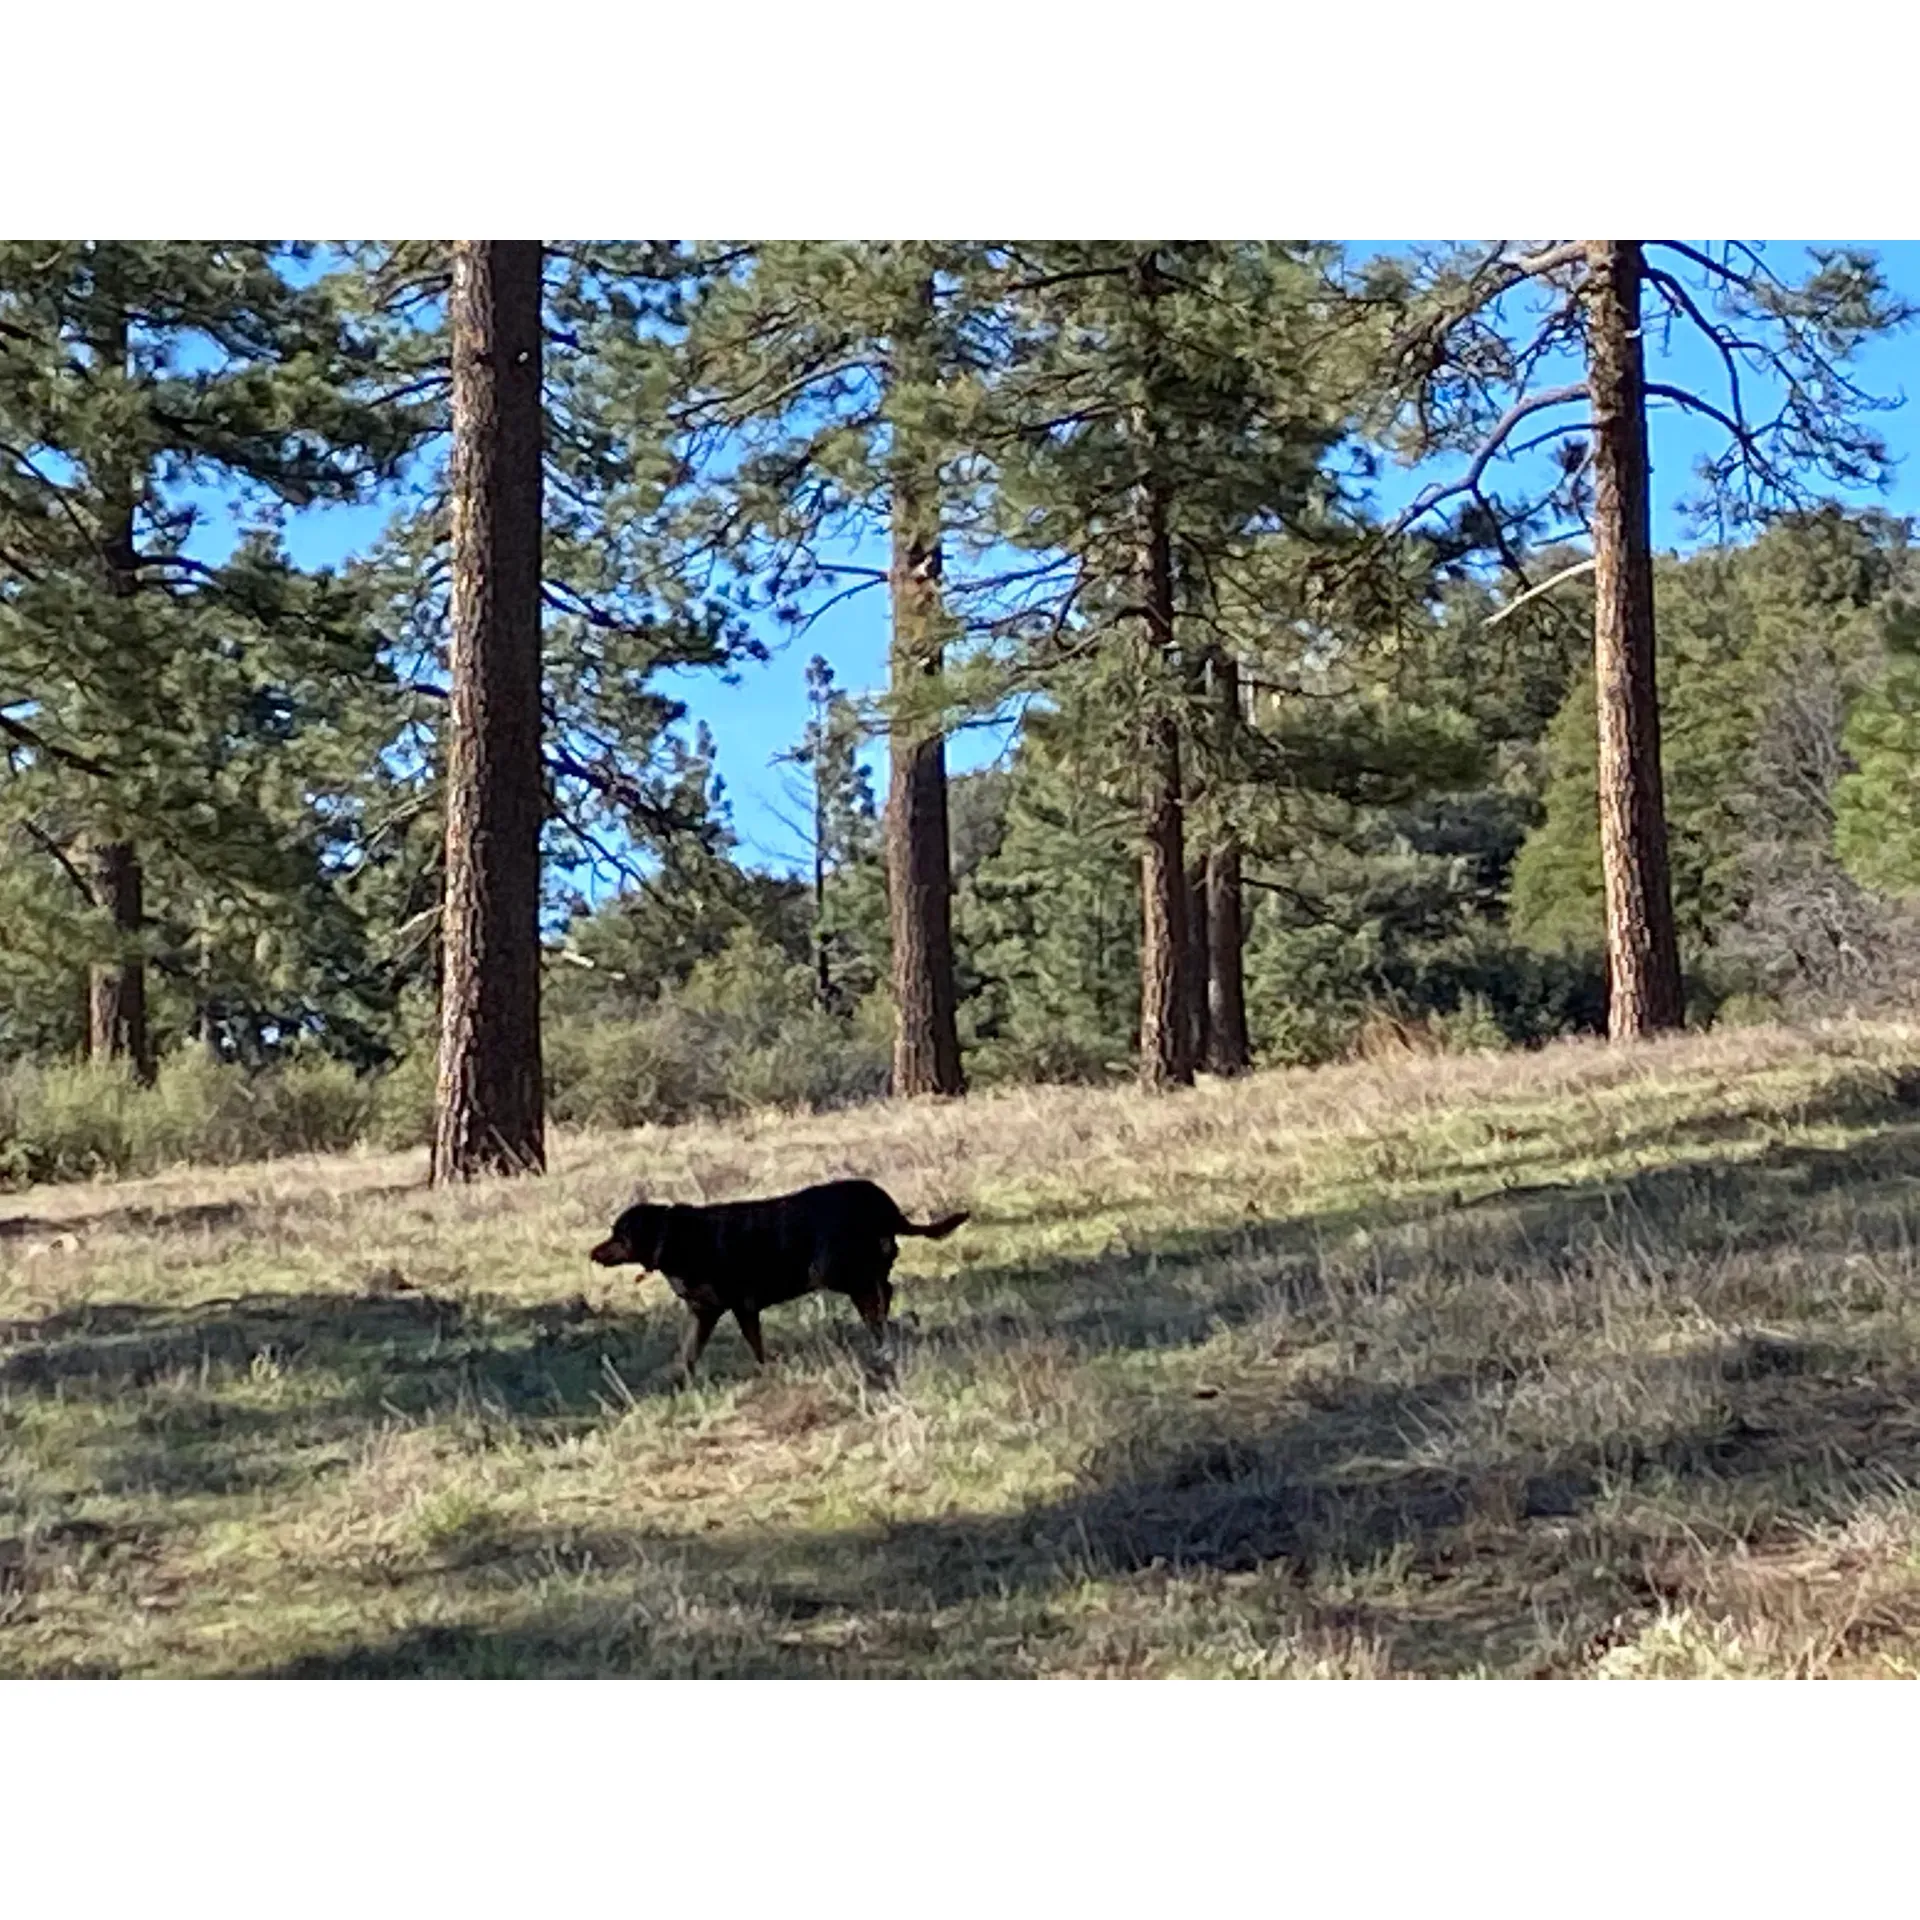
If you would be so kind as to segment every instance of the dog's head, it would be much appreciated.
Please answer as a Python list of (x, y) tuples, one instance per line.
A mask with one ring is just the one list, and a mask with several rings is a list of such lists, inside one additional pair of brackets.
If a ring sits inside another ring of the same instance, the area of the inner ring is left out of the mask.
[(589, 1257), (594, 1263), (604, 1266), (634, 1264), (657, 1270), (663, 1247), (668, 1210), (663, 1206), (641, 1203), (628, 1208), (614, 1222), (608, 1238), (591, 1250)]

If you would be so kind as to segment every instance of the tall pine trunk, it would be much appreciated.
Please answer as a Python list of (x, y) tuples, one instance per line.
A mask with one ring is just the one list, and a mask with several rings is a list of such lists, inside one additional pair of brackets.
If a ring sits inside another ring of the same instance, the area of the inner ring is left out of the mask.
[[(892, 1090), (899, 1095), (957, 1095), (965, 1091), (957, 1032), (951, 905), (950, 842), (944, 736), (914, 713), (942, 671), (942, 553), (938, 450), (924, 446), (910, 421), (896, 424), (892, 476), (890, 681), (895, 703), (886, 822), (892, 984), (895, 1014)], [(934, 291), (931, 279), (923, 282), (915, 311), (905, 316), (895, 341), (894, 392), (930, 387), (937, 376), (927, 345)]]
[[(126, 1060), (139, 1084), (150, 1085), (156, 1079), (147, 1018), (145, 966), (137, 954), (126, 954), (115, 962), (95, 965), (89, 972), (89, 1057), (94, 1061)], [(144, 923), (142, 874), (135, 848), (125, 841), (95, 841), (89, 848), (95, 901), (109, 911), (114, 934), (123, 945), (136, 939)]]
[[(1211, 742), (1188, 733), (1183, 769), (1182, 829), (1184, 859), (1186, 952), (1182, 983), (1187, 1058), (1196, 1071), (1205, 1064), (1209, 1049), (1210, 932), (1204, 843), (1210, 831), (1208, 782), (1218, 772), (1210, 752)], [(1203, 648), (1181, 659), (1185, 713), (1197, 715), (1205, 710), (1210, 648)]]
[(1159, 322), (1154, 305), (1167, 289), (1156, 252), (1149, 250), (1138, 259), (1133, 276), (1145, 340), (1144, 397), (1134, 406), (1132, 424), (1144, 476), (1135, 491), (1139, 510), (1137, 568), (1143, 631), (1140, 791), (1142, 835), (1139, 1080), (1149, 1090), (1192, 1085), (1194, 1074), (1188, 879), (1185, 854), (1184, 795), (1179, 707), (1182, 683), (1175, 641), (1175, 593), (1168, 485), (1161, 464), (1154, 408), (1160, 356)]
[(1247, 1072), (1252, 1062), (1244, 993), (1244, 917), (1240, 845), (1230, 836), (1210, 851), (1205, 872), (1210, 933), (1208, 998), (1209, 1006), (1207, 1067), (1216, 1076), (1231, 1077)]
[[(835, 1011), (830, 938), (826, 922), (826, 894), (828, 863), (828, 811), (825, 758), (823, 753), (814, 760), (814, 804), (812, 855), (813, 938), (815, 958), (815, 1000), (823, 1014)], [(822, 707), (822, 732), (824, 736), (825, 711)]]
[(1589, 369), (1594, 445), (1595, 666), (1598, 720), (1598, 808), (1607, 919), (1610, 1037), (1617, 1041), (1641, 1037), (1683, 1024), (1682, 984), (1670, 889), (1656, 677), (1648, 451), (1641, 319), (1642, 243), (1627, 241), (1589, 241)]
[(1164, 491), (1151, 479), (1143, 489), (1140, 585), (1146, 633), (1142, 676), (1144, 700), (1141, 744), (1142, 918), (1139, 1078), (1147, 1089), (1193, 1084), (1189, 980), (1191, 953), (1183, 812), (1182, 756), (1176, 703), (1178, 686), (1173, 655), (1174, 595), (1170, 537)]
[[(1222, 807), (1203, 872), (1208, 933), (1204, 989), (1207, 1006), (1204, 1063), (1215, 1075), (1233, 1076), (1247, 1072), (1251, 1062), (1244, 993), (1244, 920), (1240, 843)], [(1223, 781), (1234, 762), (1234, 739), (1240, 724), (1240, 684), (1237, 664), (1217, 648), (1210, 657), (1208, 690), (1212, 702), (1215, 764)]]
[[(143, 874), (135, 845), (108, 832), (91, 837), (88, 846), (96, 903), (108, 911), (118, 954), (89, 968), (88, 1056), (93, 1062), (125, 1060), (138, 1083), (150, 1086), (157, 1077), (148, 1023), (145, 963), (135, 944), (144, 925)], [(108, 486), (102, 556), (109, 594), (125, 603), (138, 591), (135, 537), (137, 479), (129, 472), (115, 476)], [(116, 314), (98, 343), (102, 363), (124, 372), (128, 363), (130, 328), (124, 313)], [(128, 634), (128, 658), (138, 657)]]
[(542, 516), (542, 250), (539, 242), (476, 241), (455, 243), (452, 304), (453, 444), (451, 463), (453, 539), (440, 1058), (432, 1162), (435, 1183), (492, 1171), (540, 1171), (545, 1165), (539, 970), (540, 837), (544, 807), (540, 596)]
[[(1186, 876), (1187, 959), (1183, 984), (1186, 997), (1187, 1054), (1196, 1069), (1206, 1064), (1210, 1049), (1210, 1005), (1209, 1001), (1211, 930), (1205, 854), (1192, 856), (1189, 842), (1190, 861)], [(1190, 790), (1182, 826), (1190, 827), (1198, 815), (1199, 790)]]

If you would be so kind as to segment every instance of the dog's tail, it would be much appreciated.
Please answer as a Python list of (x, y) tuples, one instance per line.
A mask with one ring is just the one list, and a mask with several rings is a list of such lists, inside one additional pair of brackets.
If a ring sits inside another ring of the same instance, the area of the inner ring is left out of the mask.
[(969, 1212), (963, 1210), (951, 1214), (924, 1225), (911, 1222), (902, 1215), (896, 1230), (905, 1234), (932, 1239), (943, 1239), (956, 1230), (970, 1218)]

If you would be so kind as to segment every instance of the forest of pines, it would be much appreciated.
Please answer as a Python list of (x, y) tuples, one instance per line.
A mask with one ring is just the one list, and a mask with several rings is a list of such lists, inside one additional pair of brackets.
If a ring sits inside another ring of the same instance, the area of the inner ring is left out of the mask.
[[(1685, 1025), (1900, 1003), (1919, 977), (1920, 604), (1909, 523), (1871, 506), (1892, 473), (1861, 351), (1913, 317), (1871, 251), (1740, 242), (1572, 240), (1364, 247), (1333, 242), (0, 243), (0, 1181), (102, 1170), (129, 1150), (48, 1121), (76, 1072), (213, 1115), (248, 1089), (246, 1148), (430, 1142), (437, 1180), (543, 1167), (548, 1122), (613, 1125), (1028, 1081), (1132, 1079), (1152, 1090), (1375, 1048), (1498, 1048), (1586, 1030), (1632, 1045)], [(710, 734), (680, 697), (704, 675), (749, 701), (776, 659), (806, 668), (807, 720), (781, 770), (800, 859), (771, 869), (739, 840)], [(837, 610), (865, 598), (885, 612), (886, 683), (858, 688), (823, 650)], [(371, 506), (385, 529), (337, 567), (304, 565), (290, 531), (309, 508)]]

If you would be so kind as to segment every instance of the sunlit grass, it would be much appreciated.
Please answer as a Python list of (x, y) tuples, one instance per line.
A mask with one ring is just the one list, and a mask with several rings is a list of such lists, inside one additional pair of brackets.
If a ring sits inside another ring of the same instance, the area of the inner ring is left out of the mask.
[[(0, 1673), (1238, 1674), (1242, 1675), (1907, 1673), (1920, 1663), (1920, 1029), (1848, 1026), (1798, 1033), (1757, 1028), (1618, 1053), (1594, 1045), (1262, 1075), (1168, 1099), (1063, 1090), (556, 1141), (551, 1178), (432, 1194), (417, 1156), (315, 1158), (11, 1195), (0, 1211)], [(584, 1252), (634, 1190), (681, 1200), (771, 1192), (842, 1173), (878, 1177), (912, 1213), (971, 1207), (962, 1233), (903, 1251), (899, 1390), (873, 1388), (844, 1302), (814, 1299), (769, 1314), (767, 1374), (723, 1328), (688, 1394), (662, 1391), (681, 1312), (662, 1286), (591, 1268)]]

